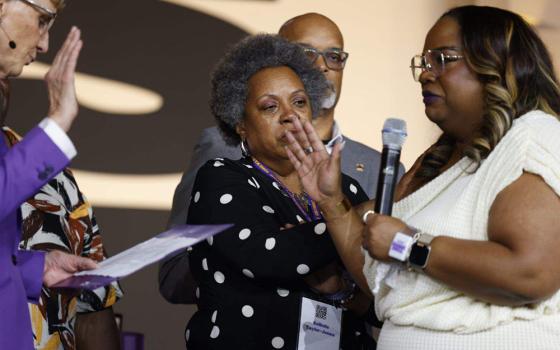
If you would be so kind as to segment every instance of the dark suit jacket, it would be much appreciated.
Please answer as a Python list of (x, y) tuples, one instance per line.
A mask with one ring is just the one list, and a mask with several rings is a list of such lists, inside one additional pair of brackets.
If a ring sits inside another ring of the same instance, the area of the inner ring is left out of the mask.
[(4, 135), (0, 131), (0, 196), (1, 200), (0, 211), (0, 349), (33, 349), (33, 338), (27, 302), (37, 302), (41, 292), (44, 258), (44, 252), (21, 251), (17, 248), (20, 241), (20, 218), (19, 207), (24, 202), (67, 165), (69, 161), (65, 154), (57, 147), (40, 127), (36, 127), (26, 135), (22, 141), (9, 150)]
[[(188, 169), (184, 174), (175, 191), (168, 226), (172, 226), (186, 223), (192, 188), (198, 169), (209, 160), (217, 157), (235, 159), (239, 159), (242, 155), (239, 147), (230, 146), (226, 144), (217, 127), (212, 127), (204, 129), (194, 149), (194, 153)], [(341, 164), (342, 172), (357, 180), (370, 199), (374, 197), (376, 189), (381, 155), (378, 151), (344, 136), (345, 144), (341, 156)], [(167, 300), (173, 303), (194, 303), (194, 290), (191, 279), (181, 277), (190, 275), (187, 254), (180, 254), (166, 260), (160, 265), (159, 276), (160, 292)], [(404, 168), (401, 163), (399, 174), (404, 174)]]

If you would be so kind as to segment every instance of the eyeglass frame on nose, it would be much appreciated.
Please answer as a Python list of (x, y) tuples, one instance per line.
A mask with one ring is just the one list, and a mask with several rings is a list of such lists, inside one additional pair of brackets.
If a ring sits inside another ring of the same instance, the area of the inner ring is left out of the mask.
[(57, 12), (53, 11), (38, 3), (34, 0), (18, 0), (30, 6), (42, 15), (48, 17), (48, 23), (49, 24), (45, 25), (44, 29), (38, 28), (44, 33), (45, 33), (49, 31), (53, 24), (57, 16)]
[[(447, 48), (435, 49), (430, 49), (425, 52), (421, 55), (415, 55), (412, 57), (410, 66), (412, 73), (414, 81), (419, 82), (421, 76), (424, 71), (428, 71), (432, 73), (437, 77), (441, 75), (445, 71), (445, 67), (447, 63), (451, 62), (455, 62), (459, 60), (464, 58), (464, 56), (459, 54), (451, 55), (453, 54), (445, 54), (443, 50), (454, 50), (456, 51), (460, 49), (453, 47), (445, 47)], [(427, 57), (434, 53), (439, 53), (441, 63), (435, 63), (441, 66), (438, 70), (434, 63), (429, 63)], [(415, 65), (415, 59), (419, 59), (422, 63), (419, 65)], [(418, 68), (421, 71), (417, 74), (415, 73)]]
[[(307, 46), (302, 46), (304, 51), (313, 64), (317, 60), (319, 56), (322, 56), (325, 63), (328, 68), (332, 70), (339, 71), (344, 69), (346, 61), (349, 56), (349, 53), (341, 50), (333, 48), (324, 50), (319, 50), (315, 48)], [(341, 60), (340, 67), (335, 67), (331, 66), (332, 63), (327, 56), (329, 53), (333, 53), (338, 54)], [(312, 58), (307, 54), (313, 52), (314, 58), (310, 59)]]

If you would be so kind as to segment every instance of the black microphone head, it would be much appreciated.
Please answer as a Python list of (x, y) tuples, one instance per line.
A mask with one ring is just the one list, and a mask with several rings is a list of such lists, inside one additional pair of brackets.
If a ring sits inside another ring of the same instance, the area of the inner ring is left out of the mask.
[(384, 147), (388, 147), (392, 149), (401, 149), (405, 141), (407, 136), (406, 123), (404, 120), (395, 118), (388, 118), (385, 122), (382, 131), (382, 138)]

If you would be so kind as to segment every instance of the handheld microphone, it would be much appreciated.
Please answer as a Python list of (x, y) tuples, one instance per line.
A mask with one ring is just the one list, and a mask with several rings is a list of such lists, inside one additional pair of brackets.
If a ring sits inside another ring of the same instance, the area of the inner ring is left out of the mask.
[(374, 211), (379, 214), (391, 216), (394, 198), (394, 192), (397, 182), (401, 149), (407, 136), (406, 127), (406, 121), (394, 118), (388, 118), (385, 122), (382, 130), (383, 148), (381, 162), (379, 172)]

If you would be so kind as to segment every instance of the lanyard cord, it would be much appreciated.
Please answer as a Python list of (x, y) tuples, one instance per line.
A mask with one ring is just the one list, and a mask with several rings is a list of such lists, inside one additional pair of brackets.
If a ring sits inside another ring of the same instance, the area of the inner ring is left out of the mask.
[(306, 200), (307, 211), (303, 206), (297, 198), (295, 194), (288, 189), (274, 174), (269, 168), (253, 157), (252, 158), (252, 162), (255, 167), (261, 172), (274, 181), (280, 186), (283, 192), (287, 194), (296, 206), (305, 217), (306, 222), (316, 221), (322, 219), (322, 216), (318, 207), (316, 203), (310, 198), (308, 194), (304, 192), (303, 195)]

